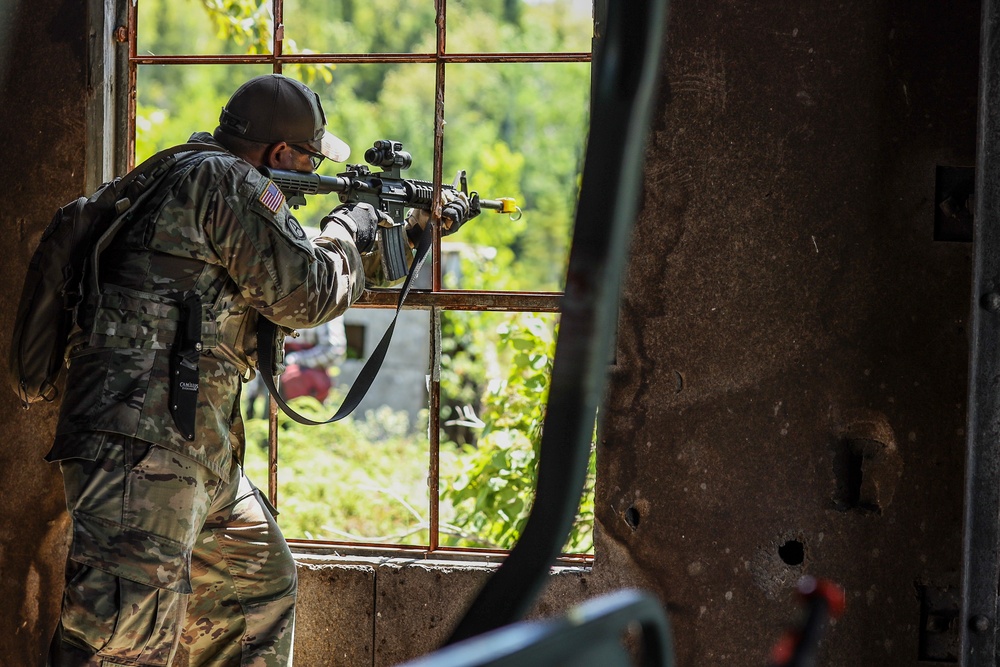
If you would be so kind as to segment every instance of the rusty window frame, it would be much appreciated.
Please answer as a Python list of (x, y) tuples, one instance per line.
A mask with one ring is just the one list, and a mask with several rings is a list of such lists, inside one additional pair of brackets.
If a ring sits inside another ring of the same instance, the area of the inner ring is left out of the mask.
[[(284, 28), (284, 0), (271, 0), (274, 24), (270, 53), (249, 55), (158, 55), (137, 53), (138, 0), (121, 0), (115, 3), (113, 42), (127, 47), (127, 54), (119, 50), (114, 61), (115, 81), (125, 80), (127, 86), (118, 86), (113, 96), (116, 107), (116, 132), (103, 135), (104, 156), (111, 155), (118, 173), (134, 166), (136, 142), (137, 68), (150, 65), (245, 64), (270, 65), (276, 74), (289, 64), (378, 64), (427, 63), (435, 65), (435, 101), (433, 139), (433, 184), (436, 195), (442, 183), (446, 65), (456, 63), (591, 63), (591, 52), (508, 52), (452, 53), (447, 52), (447, 0), (435, 0), (436, 50), (432, 53), (325, 53), (287, 54), (283, 52)], [(506, 312), (559, 313), (562, 292), (455, 290), (443, 288), (441, 262), (432, 262), (431, 289), (412, 288), (405, 307), (429, 310), (431, 325), (431, 369), (429, 386), (428, 545), (415, 545), (296, 539), (287, 540), (295, 547), (318, 553), (331, 549), (343, 554), (346, 549), (362, 555), (402, 555), (425, 558), (472, 559), (482, 562), (502, 559), (508, 550), (441, 546), (439, 538), (440, 453), (440, 377), (441, 355), (439, 314), (445, 310)], [(277, 405), (273, 398), (269, 401), (268, 499), (277, 508), (279, 504), (278, 471)], [(398, 291), (370, 289), (351, 308), (395, 309)], [(560, 560), (565, 563), (592, 563), (592, 554), (567, 554)], [(441, 257), (441, 234), (435, 225), (432, 247), (433, 256)], [(109, 67), (102, 62), (91, 65), (92, 69)], [(101, 0), (87, 0), (94, 6)]]

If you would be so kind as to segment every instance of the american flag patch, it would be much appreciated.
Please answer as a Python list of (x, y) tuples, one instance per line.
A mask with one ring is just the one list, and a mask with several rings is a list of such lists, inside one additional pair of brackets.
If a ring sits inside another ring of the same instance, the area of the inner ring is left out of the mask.
[(285, 198), (278, 186), (271, 181), (268, 181), (268, 184), (260, 196), (259, 201), (269, 210), (273, 213), (277, 213), (285, 202)]

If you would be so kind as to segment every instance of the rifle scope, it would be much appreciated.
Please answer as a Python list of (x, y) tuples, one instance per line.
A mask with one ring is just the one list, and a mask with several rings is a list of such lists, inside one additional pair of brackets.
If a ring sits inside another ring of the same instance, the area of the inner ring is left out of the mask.
[(397, 166), (401, 169), (408, 169), (411, 165), (412, 159), (410, 153), (402, 150), (402, 143), (388, 140), (377, 140), (372, 147), (365, 152), (365, 159), (370, 165), (387, 169)]

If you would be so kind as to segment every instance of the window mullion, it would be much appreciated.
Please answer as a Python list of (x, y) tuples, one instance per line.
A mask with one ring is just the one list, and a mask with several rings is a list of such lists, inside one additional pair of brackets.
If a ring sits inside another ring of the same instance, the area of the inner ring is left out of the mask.
[(431, 346), (430, 353), (429, 412), (429, 465), (427, 478), (429, 493), (428, 533), (429, 537), (428, 548), (432, 552), (438, 549), (440, 545), (439, 533), (440, 525), (439, 507), (440, 489), (440, 418), (441, 404), (440, 389), (441, 367), (441, 331), (440, 308), (431, 308), (430, 327)]
[[(434, 202), (431, 216), (438, 221), (441, 214), (440, 197), (443, 169), (443, 159), (445, 91), (445, 64), (444, 57), (446, 53), (446, 0), (436, 0), (436, 22), (437, 32), (436, 36), (434, 146), (433, 167), (433, 184)], [(439, 227), (434, 225), (433, 252), (432, 291), (437, 292), (442, 289), (441, 270), (441, 239)]]
[(129, 93), (127, 99), (128, 128), (125, 144), (125, 165), (126, 171), (131, 170), (135, 165), (136, 131), (135, 123), (137, 107), (137, 65), (136, 61), (138, 34), (138, 2), (128, 2), (127, 16), (128, 42), (128, 50), (127, 83)]
[[(428, 549), (433, 552), (439, 547), (440, 431), (440, 377), (441, 343), (440, 309), (435, 307), (431, 309), (431, 334), (429, 398), (428, 435), (429, 444), (428, 483), (429, 492)], [(436, 0), (436, 19), (435, 98), (433, 176), (433, 201), (432, 218), (439, 221), (441, 216), (440, 193), (442, 180), (445, 88), (445, 62), (443, 58), (446, 51), (446, 0)], [(432, 292), (439, 292), (442, 288), (441, 236), (439, 225), (433, 225)]]
[(272, 11), (273, 15), (272, 44), (272, 55), (274, 59), (273, 70), (274, 73), (282, 73), (282, 67), (281, 57), (283, 53), (284, 30), (283, 13), (283, 0), (273, 0)]
[[(278, 407), (275, 397), (268, 394), (268, 496), (273, 508), (278, 509)], [(274, 59), (272, 72), (281, 74), (282, 70), (282, 64), (280, 58), (283, 52), (284, 27), (283, 22), (283, 0), (272, 0), (272, 7), (273, 27), (271, 37), (271, 54)]]
[(278, 405), (275, 397), (266, 391), (268, 398), (268, 500), (274, 508), (278, 509)]

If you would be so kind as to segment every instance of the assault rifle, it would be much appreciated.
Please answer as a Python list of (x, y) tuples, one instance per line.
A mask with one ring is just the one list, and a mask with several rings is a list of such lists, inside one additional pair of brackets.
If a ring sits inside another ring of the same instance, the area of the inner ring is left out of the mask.
[[(393, 219), (393, 224), (378, 227), (378, 242), (382, 250), (388, 280), (396, 280), (406, 275), (410, 248), (406, 237), (404, 209), (413, 208), (429, 211), (433, 204), (433, 182), (401, 178), (401, 171), (410, 167), (413, 157), (402, 149), (402, 143), (390, 140), (378, 140), (364, 153), (367, 164), (382, 170), (372, 173), (367, 165), (346, 165), (346, 170), (334, 177), (302, 172), (261, 169), (282, 191), (290, 207), (295, 208), (306, 203), (305, 195), (338, 193), (341, 203), (367, 202)], [(480, 199), (477, 192), (469, 193), (465, 171), (458, 171), (454, 185), (441, 184), (442, 190), (458, 190), (469, 196), (472, 210), (488, 209), (507, 214), (513, 219), (520, 216), (520, 210), (513, 198), (502, 198), (495, 200)]]

